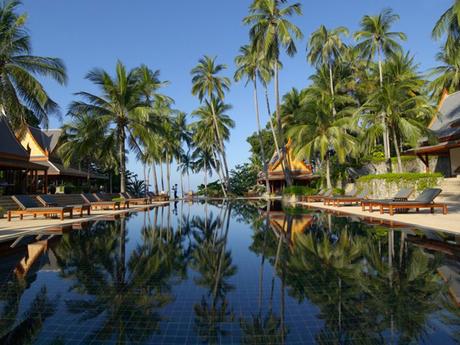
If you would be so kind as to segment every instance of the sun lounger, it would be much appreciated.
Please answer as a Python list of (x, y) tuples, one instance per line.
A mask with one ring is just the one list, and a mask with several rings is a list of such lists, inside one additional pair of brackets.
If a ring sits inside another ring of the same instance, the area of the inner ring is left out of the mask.
[(333, 191), (332, 189), (328, 189), (326, 190), (321, 191), (316, 195), (314, 195), (306, 196), (305, 199), (306, 202), (320, 202), (324, 201), (324, 199), (332, 196)]
[(22, 221), (24, 215), (28, 215), (29, 214), (34, 216), (35, 219), (38, 214), (41, 214), (45, 216), (60, 215), (60, 219), (64, 221), (64, 214), (68, 213), (70, 218), (74, 217), (73, 216), (73, 207), (60, 207), (56, 206), (50, 207), (42, 207), (36, 200), (31, 197), (27, 195), (17, 195), (12, 197), (13, 201), (17, 204), (20, 209), (18, 210), (8, 210), (8, 221), (11, 221), (11, 217), (18, 214)]
[(366, 189), (365, 189), (358, 193), (354, 196), (341, 196), (335, 197), (328, 199), (328, 203), (330, 206), (331, 202), (333, 206), (338, 207), (342, 206), (343, 205), (349, 205), (358, 204), (368, 197), (369, 193)]
[(352, 190), (344, 195), (333, 195), (326, 197), (323, 198), (323, 201), (325, 205), (333, 205), (334, 199), (335, 198), (355, 197), (356, 197), (358, 193), (358, 192), (356, 188), (353, 188)]
[(94, 195), (89, 193), (84, 193), (86, 194), (81, 194), (81, 196), (85, 202), (86, 203), (90, 205), (92, 209), (111, 209), (115, 210), (116, 209), (120, 209), (120, 202), (116, 201), (101, 201), (97, 199)]
[[(105, 202), (113, 202), (112, 197), (103, 193), (93, 193), (97, 200)], [(131, 203), (127, 200), (121, 200), (117, 202), (119, 202), (120, 203), (120, 207), (123, 208), (129, 208), (129, 204)]]
[(134, 205), (143, 204), (148, 204), (149, 202), (149, 198), (138, 198), (134, 197), (128, 192), (123, 192), (119, 194), (121, 195), (121, 197), (128, 201), (129, 201), (130, 204), (136, 204)]
[(380, 212), (382, 215), (387, 208), (390, 215), (394, 215), (395, 211), (406, 209), (416, 209), (417, 213), (421, 209), (425, 208), (429, 208), (432, 214), (435, 208), (439, 208), (443, 210), (443, 215), (448, 213), (447, 205), (443, 203), (434, 203), (434, 199), (443, 191), (438, 188), (431, 188), (429, 189), (425, 189), (416, 199), (407, 201), (395, 201), (385, 202), (380, 204)]
[(39, 195), (37, 196), (37, 200), (46, 207), (53, 207), (57, 206), (66, 207), (72, 207), (74, 211), (74, 213), (79, 213), (81, 218), (83, 216), (83, 212), (85, 212), (86, 211), (89, 216), (90, 214), (91, 206), (87, 204), (84, 204), (60, 205), (54, 197), (54, 196), (47, 194), (42, 194), (44, 195)]
[(407, 201), (411, 194), (413, 193), (414, 189), (412, 188), (402, 188), (396, 193), (392, 199), (368, 199), (364, 200), (361, 202), (362, 210), (365, 211), (367, 206), (370, 212), (374, 211), (373, 210), (373, 207), (378, 206), (382, 203), (390, 202), (395, 201)]

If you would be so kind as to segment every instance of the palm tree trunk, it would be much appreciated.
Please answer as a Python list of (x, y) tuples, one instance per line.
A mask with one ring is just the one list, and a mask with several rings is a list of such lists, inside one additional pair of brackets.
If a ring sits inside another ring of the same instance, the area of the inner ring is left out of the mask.
[(208, 159), (204, 158), (204, 176), (205, 192), (205, 196), (207, 196), (208, 192), (208, 187), (207, 189), (208, 184), (208, 180), (207, 176), (208, 172), (207, 167), (207, 160)]
[[(387, 172), (391, 172), (392, 167), (391, 166), (391, 158), (390, 153), (389, 136), (388, 129), (385, 112), (382, 112), (381, 116), (382, 118), (383, 135), (384, 153), (387, 171)], [(379, 77), (380, 87), (383, 88), (383, 74), (382, 61), (380, 47), (378, 50), (378, 57)]]
[(335, 106), (334, 96), (335, 96), (334, 88), (333, 79), (332, 65), (330, 63), (329, 65), (329, 72), (330, 84), (330, 88), (332, 99), (332, 107), (333, 117), (335, 117), (337, 113)]
[(161, 184), (162, 192), (166, 191), (165, 190), (164, 180), (163, 167), (163, 162), (161, 158), (160, 161), (160, 168), (161, 180)]
[(265, 93), (266, 105), (268, 113), (269, 122), (271, 130), (275, 145), (276, 150), (279, 157), (281, 156), (281, 154), (278, 142), (277, 136), (275, 132), (274, 126), (272, 120), (270, 107), (268, 94), (268, 90), (266, 85), (264, 86), (265, 90)]
[(181, 190), (181, 194), (183, 198), (184, 195), (184, 188), (183, 177), (183, 173), (180, 173), (180, 178)]
[(190, 175), (188, 169), (187, 170), (187, 182), (188, 192), (190, 192)]
[(282, 126), (281, 115), (280, 105), (279, 84), (279, 72), (278, 59), (276, 56), (275, 61), (274, 75), (275, 85), (276, 109), (276, 115), (278, 128), (279, 138), (283, 146), (282, 151), (283, 151), (284, 169), (285, 179), (287, 186), (292, 186), (292, 180), (290, 172), (290, 168), (286, 152), (286, 145)]
[(157, 195), (159, 194), (158, 185), (158, 181), (156, 167), (156, 165), (155, 162), (152, 166), (153, 173), (154, 185), (155, 194)]
[(229, 172), (226, 157), (225, 150), (222, 137), (220, 131), (217, 120), (217, 118), (212, 100), (211, 98), (210, 103), (215, 127), (216, 131), (217, 138), (221, 153), (224, 166), (225, 173), (224, 175), (225, 179), (226, 189), (228, 189), (228, 182)]
[(330, 169), (330, 161), (329, 157), (327, 157), (325, 158), (326, 166), (326, 177), (327, 187), (328, 189), (332, 188), (331, 178)]
[[(227, 198), (227, 196), (226, 189), (224, 185), (225, 181), (222, 175), (224, 174), (222, 170), (222, 165), (220, 164), (219, 163), (220, 167), (215, 169), (218, 175), (219, 175), (219, 179), (221, 180), (221, 187), (224, 197)], [(213, 149), (212, 153), (213, 152), (214, 159), (217, 163), (218, 158), (216, 155), (216, 153)]]
[(143, 167), (144, 179), (144, 195), (146, 195), (148, 190), (148, 177), (146, 169), (146, 165), (144, 163)]
[(125, 191), (126, 193), (126, 166), (125, 145), (125, 133), (124, 128), (119, 128), (119, 148), (120, 170), (120, 192), (124, 193)]
[(398, 170), (401, 174), (403, 172), (402, 163), (401, 159), (400, 150), (397, 137), (395, 130), (392, 131), (393, 135), (393, 142), (395, 150), (397, 156), (398, 166)]
[(167, 181), (167, 194), (169, 197), (171, 188), (170, 177), (171, 173), (170, 168), (170, 159), (168, 154), (166, 157), (166, 163), (167, 177), (166, 175)]
[(113, 193), (112, 182), (112, 173), (110, 170), (109, 175), (109, 193), (113, 194), (111, 193)]
[(256, 77), (253, 78), (254, 92), (254, 103), (255, 107), (256, 119), (258, 131), (259, 142), (261, 154), (261, 158), (263, 163), (263, 169), (265, 177), (266, 190), (266, 194), (269, 195), (270, 191), (269, 179), (268, 172), (268, 165), (266, 159), (261, 130), (260, 118), (259, 109), (258, 97), (257, 86), (257, 81)]

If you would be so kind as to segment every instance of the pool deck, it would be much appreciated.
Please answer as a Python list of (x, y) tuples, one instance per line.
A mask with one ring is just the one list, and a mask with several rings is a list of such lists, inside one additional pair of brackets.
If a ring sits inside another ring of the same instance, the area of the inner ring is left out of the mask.
[(396, 214), (392, 216), (388, 214), (380, 214), (379, 210), (372, 212), (362, 210), (361, 206), (345, 206), (337, 207), (324, 205), (322, 202), (306, 203), (308, 202), (298, 202), (299, 205), (321, 209), (344, 214), (357, 216), (362, 218), (382, 220), (388, 223), (392, 222), (431, 230), (448, 232), (456, 234), (460, 234), (460, 204), (452, 204), (448, 206), (448, 215), (443, 214), (437, 209), (434, 214), (431, 214), (429, 210), (422, 210), (418, 213), (411, 211), (409, 213), (401, 214)]
[(113, 210), (92, 210), (90, 215), (84, 214), (83, 217), (75, 216), (72, 219), (67, 217), (63, 220), (56, 218), (46, 218), (42, 216), (37, 216), (36, 220), (30, 215), (25, 215), (23, 220), (20, 220), (19, 217), (13, 217), (9, 223), (6, 218), (0, 219), (0, 242), (11, 240), (19, 237), (36, 234), (59, 231), (66, 227), (70, 228), (85, 222), (108, 219), (112, 219), (117, 215), (140, 211), (160, 206), (169, 204), (169, 200), (168, 202), (157, 202), (145, 205), (132, 205), (129, 209)]

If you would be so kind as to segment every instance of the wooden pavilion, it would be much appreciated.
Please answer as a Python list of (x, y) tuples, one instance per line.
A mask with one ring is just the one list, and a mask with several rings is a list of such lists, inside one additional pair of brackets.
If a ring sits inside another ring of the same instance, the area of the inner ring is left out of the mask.
[(30, 152), (25, 149), (17, 139), (7, 120), (6, 116), (0, 114), (0, 190), (1, 194), (15, 194), (36, 193), (40, 192), (47, 193), (48, 184), (47, 181), (47, 175), (48, 167), (30, 162)]
[[(281, 157), (279, 157), (276, 150), (269, 163), (268, 170), (268, 175), (271, 193), (281, 193), (286, 186), (285, 176), (283, 165), (286, 160), (289, 168), (294, 185), (307, 186), (313, 181), (319, 178), (319, 175), (314, 174), (313, 171), (312, 166), (301, 160), (296, 159), (293, 154), (291, 146), (291, 142), (290, 139), (285, 148), (285, 153), (281, 153)], [(259, 172), (257, 180), (258, 184), (265, 184), (265, 176), (264, 172)], [(284, 159), (284, 154), (287, 155), (287, 160)]]
[(30, 151), (30, 161), (45, 167), (48, 169), (48, 183), (57, 186), (71, 183), (76, 186), (79, 186), (91, 179), (94, 180), (108, 180), (107, 176), (95, 173), (91, 171), (83, 171), (73, 166), (65, 167), (57, 152), (59, 147), (62, 130), (56, 129), (44, 130), (30, 126), (27, 129), (20, 139), (22, 146)]

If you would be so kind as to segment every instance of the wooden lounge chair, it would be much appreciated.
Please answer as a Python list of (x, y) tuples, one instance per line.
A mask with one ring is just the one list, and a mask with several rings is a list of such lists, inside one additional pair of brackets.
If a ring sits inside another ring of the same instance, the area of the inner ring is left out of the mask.
[(373, 207), (378, 206), (382, 203), (384, 203), (394, 201), (407, 201), (411, 194), (413, 193), (414, 189), (412, 188), (402, 188), (394, 195), (392, 199), (368, 199), (364, 200), (361, 202), (362, 210), (365, 211), (367, 206), (370, 212), (374, 211), (373, 210)]
[(335, 198), (354, 197), (356, 197), (358, 193), (357, 189), (355, 188), (352, 189), (352, 190), (344, 195), (333, 195), (326, 197), (323, 198), (323, 201), (325, 205), (333, 205), (334, 199)]
[(380, 208), (380, 212), (382, 215), (387, 208), (390, 215), (394, 215), (395, 211), (407, 209), (416, 209), (417, 213), (420, 209), (425, 208), (429, 208), (432, 214), (435, 208), (439, 208), (443, 210), (443, 214), (447, 214), (448, 210), (447, 205), (443, 203), (434, 203), (434, 199), (443, 191), (438, 188), (430, 188), (424, 190), (417, 198), (413, 200), (403, 201), (394, 201), (386, 202), (379, 204)]
[[(113, 202), (112, 197), (103, 193), (99, 193), (93, 193), (97, 200), (105, 202)], [(120, 207), (123, 208), (129, 208), (129, 205), (131, 203), (127, 200), (121, 200), (117, 202), (121, 203), (120, 204)]]
[(149, 198), (141, 198), (143, 197), (138, 198), (134, 197), (128, 192), (123, 192), (119, 194), (121, 195), (121, 197), (128, 201), (129, 201), (130, 204), (136, 204), (134, 205), (143, 204), (148, 204), (149, 202)]
[(111, 209), (115, 210), (116, 209), (120, 209), (120, 202), (116, 201), (101, 201), (96, 198), (93, 194), (87, 193), (83, 193), (85, 194), (81, 194), (81, 196), (85, 202), (85, 203), (90, 205), (92, 209)]
[(36, 200), (31, 197), (27, 195), (17, 195), (12, 197), (13, 201), (17, 204), (20, 209), (18, 210), (8, 210), (8, 221), (11, 221), (11, 217), (18, 214), (22, 221), (24, 215), (30, 214), (34, 216), (35, 219), (38, 214), (41, 214), (45, 216), (60, 215), (60, 219), (64, 221), (64, 214), (68, 213), (70, 218), (74, 217), (73, 216), (73, 207), (59, 207), (55, 206), (51, 207), (42, 207)]
[(83, 216), (83, 212), (85, 212), (86, 211), (89, 216), (90, 214), (91, 206), (88, 204), (79, 204), (67, 205), (69, 204), (63, 205), (58, 203), (54, 196), (47, 194), (42, 194), (44, 195), (39, 195), (37, 196), (37, 200), (46, 207), (53, 207), (57, 206), (66, 207), (72, 207), (74, 211), (74, 213), (79, 213), (81, 218)]
[(320, 202), (324, 201), (325, 198), (328, 198), (332, 196), (333, 190), (334, 189), (326, 189), (328, 190), (323, 190), (318, 193), (317, 195), (313, 195), (307, 196), (305, 198), (306, 202)]
[(369, 193), (366, 189), (365, 189), (358, 193), (354, 196), (340, 196), (332, 198), (329, 199), (329, 206), (332, 202), (332, 206), (339, 207), (343, 205), (352, 205), (361, 203), (362, 201), (368, 197)]

